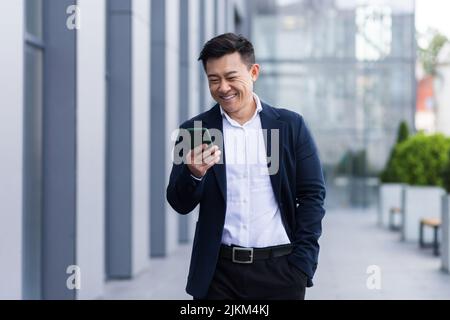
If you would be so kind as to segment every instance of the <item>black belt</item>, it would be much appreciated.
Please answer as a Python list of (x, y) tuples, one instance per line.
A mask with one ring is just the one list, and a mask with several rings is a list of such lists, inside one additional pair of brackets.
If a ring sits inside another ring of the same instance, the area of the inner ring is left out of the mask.
[(250, 264), (255, 260), (262, 260), (287, 255), (291, 253), (293, 249), (292, 244), (274, 246), (263, 248), (247, 248), (235, 246), (231, 246), (221, 245), (219, 256), (223, 258), (231, 260), (235, 263)]

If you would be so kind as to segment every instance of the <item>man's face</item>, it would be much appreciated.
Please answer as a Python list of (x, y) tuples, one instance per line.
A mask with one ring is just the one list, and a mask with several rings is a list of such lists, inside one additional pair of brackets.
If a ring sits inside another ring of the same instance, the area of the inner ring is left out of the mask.
[(234, 113), (239, 112), (248, 107), (252, 107), (253, 95), (253, 85), (259, 75), (259, 65), (255, 64), (249, 69), (248, 65), (243, 62), (239, 53), (235, 53), (226, 55), (220, 58), (212, 59), (207, 60), (206, 71), (208, 78), (209, 86), (212, 97), (218, 102), (227, 113)]

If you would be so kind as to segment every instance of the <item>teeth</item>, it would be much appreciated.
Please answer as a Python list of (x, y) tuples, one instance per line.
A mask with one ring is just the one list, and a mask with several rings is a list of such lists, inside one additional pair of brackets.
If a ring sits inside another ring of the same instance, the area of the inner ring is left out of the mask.
[(235, 95), (227, 96), (223, 96), (222, 99), (226, 100), (230, 100), (234, 98), (236, 95), (235, 93)]

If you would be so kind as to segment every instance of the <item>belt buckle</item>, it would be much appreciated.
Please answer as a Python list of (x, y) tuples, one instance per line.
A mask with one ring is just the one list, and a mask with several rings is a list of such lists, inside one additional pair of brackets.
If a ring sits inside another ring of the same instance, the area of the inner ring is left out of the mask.
[[(234, 263), (249, 264), (253, 263), (253, 257), (254, 251), (253, 253), (253, 248), (247, 248), (233, 247), (232, 254), (232, 262)], [(235, 254), (235, 253), (239, 251), (245, 251), (249, 252), (249, 256), (251, 258), (247, 261), (237, 260)]]

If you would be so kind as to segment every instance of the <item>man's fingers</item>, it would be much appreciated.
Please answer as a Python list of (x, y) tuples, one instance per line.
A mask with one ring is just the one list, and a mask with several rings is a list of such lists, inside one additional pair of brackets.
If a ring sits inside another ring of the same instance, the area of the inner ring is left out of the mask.
[[(201, 164), (202, 162), (206, 162), (204, 161), (213, 154), (218, 151), (218, 147), (216, 146), (214, 146), (208, 149), (202, 151), (204, 152), (197, 153), (195, 156), (195, 163), (197, 164)], [(204, 146), (208, 147), (207, 145)]]
[(203, 164), (205, 157), (204, 158), (204, 154), (205, 153), (201, 152), (197, 154), (196, 154), (194, 158), (194, 164), (201, 165)]
[(204, 150), (203, 154), (203, 158), (207, 158), (208, 157), (211, 155), (212, 155), (218, 151), (219, 151), (219, 147), (217, 146), (213, 146), (208, 149)]
[(207, 165), (206, 170), (210, 169), (212, 167), (218, 163), (220, 162), (220, 154), (217, 156), (213, 157), (211, 162)]
[(191, 150), (187, 153), (186, 158), (187, 165), (188, 164), (192, 164), (193, 162), (193, 157), (194, 155), (193, 150)]
[(221, 151), (220, 151), (218, 146), (214, 146), (210, 147), (206, 144), (195, 147), (189, 154), (188, 152), (188, 159), (190, 160), (190, 164), (192, 164), (200, 166), (204, 165), (208, 165), (217, 158), (218, 156), (220, 160)]
[(195, 149), (190, 150), (187, 156), (187, 158), (190, 164), (201, 164), (202, 162), (202, 156), (203, 150), (205, 145), (200, 145), (194, 148)]
[(207, 165), (210, 166), (211, 164), (213, 165), (219, 162), (221, 154), (221, 152), (219, 149), (218, 151), (208, 157), (204, 160)]
[(193, 151), (194, 157), (195, 157), (202, 153), (205, 148), (205, 146), (208, 146), (205, 144), (201, 145), (200, 145), (194, 148)]
[(208, 159), (212, 157), (214, 157), (221, 154), (221, 151), (217, 148), (219, 147), (215, 146), (203, 152), (203, 158), (204, 160)]

